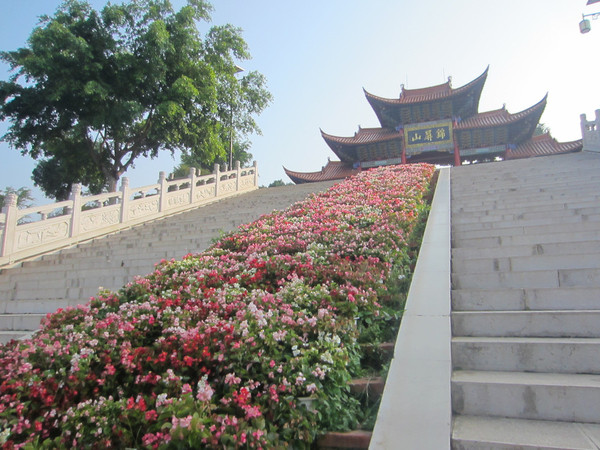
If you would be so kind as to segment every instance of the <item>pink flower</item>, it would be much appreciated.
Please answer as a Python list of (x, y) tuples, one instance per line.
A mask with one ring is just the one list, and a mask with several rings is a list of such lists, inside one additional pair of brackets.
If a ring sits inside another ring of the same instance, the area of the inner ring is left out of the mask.
[(236, 377), (235, 373), (228, 373), (225, 377), (225, 383), (229, 385), (236, 385), (240, 383), (241, 381), (242, 380), (238, 377)]
[(245, 417), (248, 420), (258, 417), (262, 415), (258, 406), (245, 406), (244, 409), (246, 414)]
[(207, 381), (207, 374), (198, 382), (198, 392), (196, 398), (200, 401), (206, 402), (210, 401), (214, 393), (213, 389), (210, 386)]
[(117, 372), (116, 371), (115, 367), (111, 364), (107, 364), (105, 368), (106, 373), (109, 375), (113, 375)]
[(306, 379), (301, 372), (296, 378), (295, 383), (295, 385), (302, 385), (306, 380)]

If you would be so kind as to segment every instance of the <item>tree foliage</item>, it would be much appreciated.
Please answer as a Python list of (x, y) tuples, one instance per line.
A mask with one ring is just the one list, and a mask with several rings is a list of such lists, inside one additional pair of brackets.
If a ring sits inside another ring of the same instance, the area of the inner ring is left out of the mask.
[(26, 187), (22, 187), (17, 189), (10, 187), (6, 187), (4, 190), (0, 189), (0, 212), (5, 205), (7, 196), (12, 193), (17, 195), (17, 208), (26, 208), (31, 207), (34, 200), (31, 194), (31, 190)]
[(268, 185), (269, 189), (271, 187), (277, 187), (289, 185), (294, 184), (292, 183), (286, 183), (282, 180), (280, 179), (276, 179), (278, 180), (275, 180)]
[(108, 4), (100, 11), (95, 10), (84, 0), (66, 0), (52, 17), (44, 16), (31, 34), (26, 47), (0, 54), (0, 58), (9, 64), (14, 73), (10, 80), (0, 82), (0, 119), (8, 119), (11, 124), (4, 138), (23, 153), (40, 160), (33, 179), (48, 195), (63, 198), (74, 182), (80, 182), (94, 190), (103, 185), (115, 190), (117, 180), (140, 156), (155, 157), (160, 150), (177, 151), (211, 161), (225, 155), (233, 128), (242, 137), (259, 130), (254, 117), (272, 100), (261, 73), (250, 72), (239, 79), (235, 61), (249, 59), (250, 55), (240, 29), (229, 25), (211, 27), (204, 37), (198, 32), (197, 21), (210, 21), (211, 5), (204, 0), (190, 0), (177, 12), (168, 0), (134, 0), (118, 5)]
[[(182, 154), (180, 164), (175, 167), (172, 174), (173, 178), (183, 178), (188, 176), (191, 168), (199, 169), (202, 174), (212, 173), (214, 169), (214, 164), (224, 165), (229, 163), (228, 148), (226, 154), (219, 156), (212, 160), (203, 159), (202, 156), (194, 153), (188, 153)], [(232, 153), (232, 161), (239, 161), (242, 166), (247, 165), (252, 161), (252, 154), (248, 151), (250, 146), (250, 141), (239, 141), (234, 139)]]
[(538, 136), (544, 134), (550, 133), (550, 127), (546, 125), (543, 123), (538, 123), (534, 131), (533, 136)]

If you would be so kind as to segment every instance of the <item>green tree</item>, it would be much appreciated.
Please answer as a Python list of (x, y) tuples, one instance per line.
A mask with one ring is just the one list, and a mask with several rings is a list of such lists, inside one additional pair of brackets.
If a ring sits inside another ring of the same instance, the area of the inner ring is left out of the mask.
[(34, 199), (31, 194), (31, 190), (27, 187), (23, 187), (16, 189), (7, 186), (4, 190), (0, 189), (0, 211), (5, 205), (6, 197), (12, 193), (17, 195), (17, 208), (24, 208), (31, 207)]
[(533, 136), (538, 136), (544, 134), (550, 133), (550, 127), (546, 125), (543, 123), (538, 123), (533, 134)]
[[(211, 160), (204, 159), (201, 154), (197, 154), (193, 152), (182, 154), (180, 164), (175, 167), (172, 174), (173, 178), (180, 178), (187, 177), (189, 174), (190, 168), (200, 169), (201, 173), (204, 174), (212, 173), (214, 169), (214, 164), (228, 164), (228, 150), (226, 155), (221, 155)], [(239, 161), (242, 166), (248, 165), (252, 159), (252, 155), (248, 150), (250, 146), (250, 142), (246, 140), (241, 142), (233, 142), (233, 161)]]
[[(50, 195), (61, 198), (73, 182), (80, 182), (94, 190), (100, 183), (115, 191), (118, 178), (141, 156), (154, 157), (162, 150), (179, 151), (211, 161), (225, 156), (229, 141), (222, 138), (234, 134), (245, 135), (260, 131), (253, 116), (261, 113), (271, 100), (264, 77), (255, 71), (237, 79), (235, 61), (249, 59), (250, 55), (239, 29), (229, 25), (211, 27), (204, 37), (198, 32), (196, 22), (210, 20), (211, 5), (204, 0), (190, 0), (177, 12), (168, 0), (135, 0), (119, 5), (108, 4), (100, 11), (95, 10), (84, 0), (66, 0), (52, 17), (44, 16), (31, 34), (26, 47), (13, 51), (0, 53), (0, 59), (8, 63), (14, 72), (9, 81), (0, 82), (0, 119), (8, 119), (11, 125), (3, 138), (23, 153), (41, 161), (34, 176), (35, 182)], [(51, 180), (52, 168), (60, 168), (56, 175), (61, 181)]]
[(67, 141), (63, 141), (59, 143), (49, 143), (47, 148), (53, 148), (49, 153), (52, 157), (40, 159), (33, 171), (32, 176), (34, 184), (42, 189), (48, 197), (52, 197), (60, 201), (68, 199), (74, 183), (81, 183), (86, 186), (91, 194), (101, 193), (106, 184), (106, 180), (103, 174), (86, 152), (79, 151), (79, 147)]
[(279, 179), (275, 180), (267, 186), (270, 188), (273, 187), (285, 186), (293, 183), (288, 183), (286, 184), (283, 180)]

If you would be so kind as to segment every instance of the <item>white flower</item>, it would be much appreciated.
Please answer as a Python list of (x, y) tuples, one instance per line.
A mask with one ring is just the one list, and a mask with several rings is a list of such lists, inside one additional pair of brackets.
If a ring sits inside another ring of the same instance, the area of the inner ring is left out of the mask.
[(212, 397), (214, 392), (210, 385), (208, 384), (207, 379), (208, 375), (204, 375), (199, 381), (197, 386), (198, 390), (196, 397), (199, 401), (209, 401)]

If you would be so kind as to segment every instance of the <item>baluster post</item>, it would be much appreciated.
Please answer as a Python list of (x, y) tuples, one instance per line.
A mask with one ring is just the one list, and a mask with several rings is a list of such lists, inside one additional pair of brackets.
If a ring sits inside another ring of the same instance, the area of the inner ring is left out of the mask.
[(220, 193), (219, 191), (220, 183), (220, 167), (219, 163), (214, 165), (215, 183), (215, 197), (218, 197)]
[(6, 256), (12, 253), (15, 245), (16, 237), (17, 215), (17, 195), (13, 193), (6, 195), (5, 201), (5, 205), (2, 209), (2, 211), (5, 215), (5, 220), (0, 251), (0, 256)]
[(121, 181), (121, 195), (122, 195), (120, 220), (122, 224), (128, 221), (130, 197), (131, 195), (129, 185), (129, 177), (123, 177)]
[(166, 175), (164, 171), (160, 171), (159, 174), (159, 178), (158, 182), (160, 185), (160, 193), (159, 212), (165, 211), (167, 206), (167, 195), (168, 191)]
[(189, 171), (190, 185), (190, 198), (189, 202), (190, 204), (194, 203), (195, 199), (196, 183), (197, 181), (196, 170), (193, 166)]
[(75, 237), (79, 235), (80, 229), (81, 208), (82, 204), (82, 199), (81, 194), (82, 186), (79, 182), (75, 184), (73, 184), (69, 199), (72, 203), (70, 209), (71, 209), (70, 213), (71, 217), (70, 224), (71, 222), (70, 231), (70, 237)]

